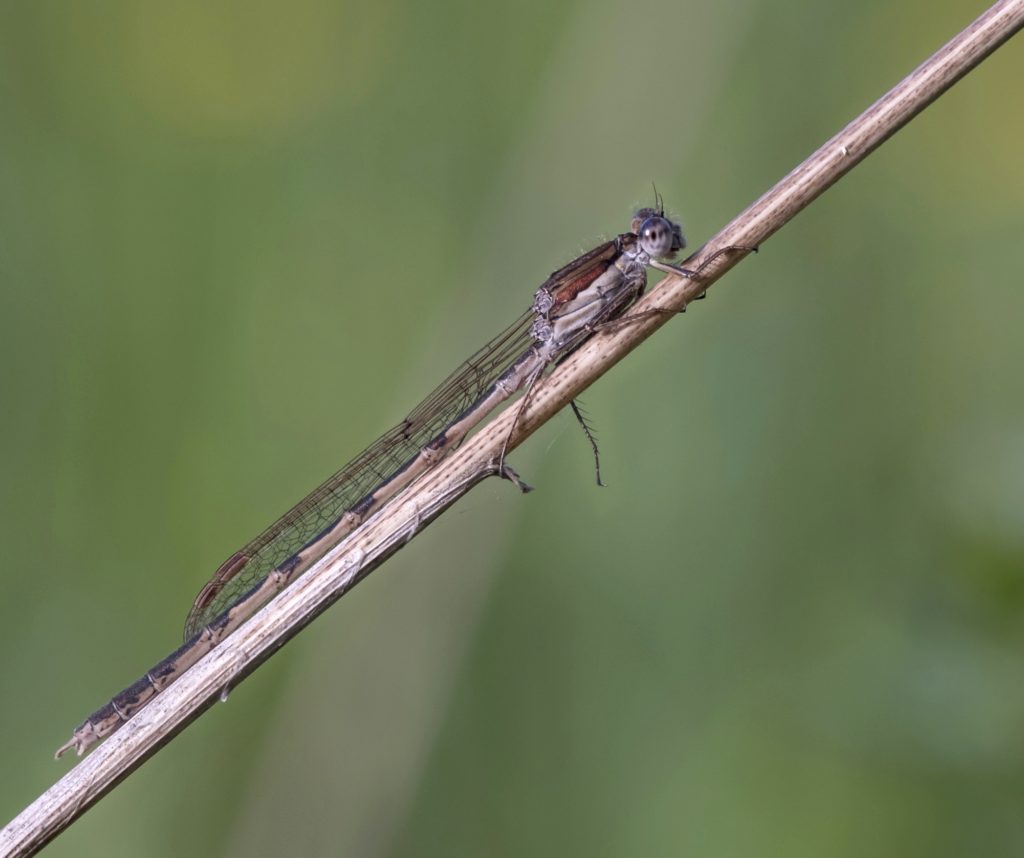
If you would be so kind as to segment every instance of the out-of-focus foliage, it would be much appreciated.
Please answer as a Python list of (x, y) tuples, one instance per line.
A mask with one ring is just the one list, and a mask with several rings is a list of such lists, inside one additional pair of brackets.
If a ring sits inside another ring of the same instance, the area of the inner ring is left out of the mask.
[[(50, 855), (876, 855), (1013, 855), (1024, 841), (1024, 383), (1022, 43), (1010, 43), (583, 398), (601, 437), (607, 489), (594, 488), (588, 449), (570, 417), (554, 422), (514, 458), (536, 492), (525, 498), (497, 481), (482, 487), (129, 780), (55, 843)], [(173, 648), (193, 593), (222, 559), (403, 414), (444, 374), (523, 309), (546, 273), (625, 223), (655, 182), (698, 244), (978, 13), (984, 4), (910, 2), (576, 3), (144, 3), (114, 1), (7, 3), (0, 13), (0, 450), (4, 567), (0, 605), (4, 754), (0, 817), (9, 818), (67, 768), (49, 755), (87, 713)]]

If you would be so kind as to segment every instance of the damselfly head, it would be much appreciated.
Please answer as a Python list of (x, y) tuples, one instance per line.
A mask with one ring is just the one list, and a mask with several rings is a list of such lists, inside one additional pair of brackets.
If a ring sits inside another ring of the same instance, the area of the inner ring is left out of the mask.
[(634, 217), (631, 226), (633, 232), (638, 236), (641, 249), (651, 257), (671, 259), (687, 245), (680, 225), (669, 220), (660, 210), (648, 208), (639, 210)]

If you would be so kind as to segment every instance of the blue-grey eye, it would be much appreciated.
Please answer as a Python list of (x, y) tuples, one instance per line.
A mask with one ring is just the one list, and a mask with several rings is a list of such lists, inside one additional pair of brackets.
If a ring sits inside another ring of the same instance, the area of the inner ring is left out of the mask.
[(674, 234), (672, 226), (664, 217), (658, 216), (647, 217), (642, 224), (638, 233), (641, 249), (651, 257), (661, 257), (672, 253), (678, 248), (674, 246)]

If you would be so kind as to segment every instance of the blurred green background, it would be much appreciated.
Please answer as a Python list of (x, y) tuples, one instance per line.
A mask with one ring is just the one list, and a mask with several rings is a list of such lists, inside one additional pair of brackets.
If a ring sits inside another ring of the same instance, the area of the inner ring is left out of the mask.
[[(1024, 225), (1024, 42), (1004, 48), (584, 397), (601, 439), (607, 489), (594, 488), (589, 449), (566, 414), (513, 456), (536, 492), (525, 498), (497, 480), (484, 484), (60, 837), (49, 855), (620, 855), (759, 856), (1020, 854), (1024, 847), (1024, 352), (1021, 230)], [(0, 10), (0, 445), (3, 546), (0, 818), (7, 820), (71, 766), (50, 756), (86, 715), (176, 646), (193, 594), (227, 555), (408, 411), (446, 373), (526, 307), (538, 282), (573, 255), (623, 228), (655, 181), (696, 246), (986, 7), (984, 2), (540, 2), (487, 6), (470, 3), (139, 3), (6, 2)]]

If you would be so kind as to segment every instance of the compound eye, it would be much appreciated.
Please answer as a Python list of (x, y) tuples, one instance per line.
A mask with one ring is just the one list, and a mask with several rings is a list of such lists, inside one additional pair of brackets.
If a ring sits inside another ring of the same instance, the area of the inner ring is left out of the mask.
[(665, 218), (659, 216), (655, 216), (646, 219), (640, 227), (639, 236), (640, 244), (645, 253), (653, 257), (662, 257), (672, 252), (673, 234), (671, 226)]

